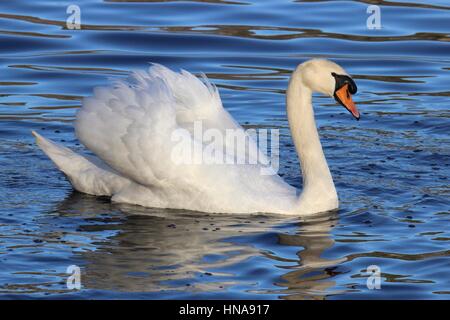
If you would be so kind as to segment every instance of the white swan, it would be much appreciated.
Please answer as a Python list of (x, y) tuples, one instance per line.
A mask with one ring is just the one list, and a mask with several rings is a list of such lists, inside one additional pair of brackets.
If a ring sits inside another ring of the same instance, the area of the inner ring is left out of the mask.
[[(334, 97), (359, 120), (359, 114), (350, 96), (356, 92), (356, 84), (341, 67), (329, 60), (313, 59), (298, 66), (292, 74), (287, 91), (287, 114), (293, 140), (300, 160), (303, 179), (303, 189), (301, 194), (277, 175), (261, 174), (264, 160), (252, 139), (245, 155), (259, 161), (255, 164), (181, 163), (175, 161), (173, 150), (181, 145), (185, 147), (194, 145), (194, 157), (208, 144), (194, 137), (195, 123), (200, 121), (204, 129), (212, 129), (225, 135), (228, 129), (247, 135), (241, 127), (222, 106), (218, 90), (207, 81), (206, 76), (203, 81), (186, 71), (174, 72), (160, 65), (154, 65), (146, 72), (134, 72), (127, 82), (119, 82), (111, 87), (94, 89), (94, 95), (84, 99), (82, 108), (77, 112), (75, 126), (77, 138), (97, 156), (82, 156), (33, 132), (39, 146), (68, 178), (76, 190), (89, 194), (111, 196), (113, 201), (153, 207), (183, 209), (207, 212), (236, 213), (253, 213), (260, 212), (303, 215), (326, 211), (338, 208), (338, 196), (321, 145), (315, 122), (311, 100), (313, 92), (319, 92)], [(181, 133), (182, 140), (173, 139), (174, 132)]]

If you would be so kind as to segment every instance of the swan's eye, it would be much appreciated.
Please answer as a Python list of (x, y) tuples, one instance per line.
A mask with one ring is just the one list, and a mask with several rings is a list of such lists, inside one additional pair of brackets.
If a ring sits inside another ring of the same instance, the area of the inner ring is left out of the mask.
[(340, 75), (333, 72), (331, 73), (335, 80), (335, 92), (342, 88), (346, 83), (348, 86), (348, 91), (350, 94), (354, 94), (357, 92), (357, 88), (356, 84), (353, 80), (352, 78), (351, 78), (347, 75)]

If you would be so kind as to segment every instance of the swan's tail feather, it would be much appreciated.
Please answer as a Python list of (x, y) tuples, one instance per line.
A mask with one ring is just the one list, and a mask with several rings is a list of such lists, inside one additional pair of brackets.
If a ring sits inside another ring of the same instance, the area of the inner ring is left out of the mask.
[(71, 150), (54, 142), (50, 140), (45, 138), (36, 132), (32, 131), (33, 136), (36, 138), (36, 142), (38, 145), (44, 152), (55, 164), (59, 169), (67, 175), (73, 174), (73, 168), (76, 162), (80, 162), (80, 158), (84, 158)]
[(128, 180), (119, 175), (98, 159), (90, 159), (75, 152), (50, 140), (45, 138), (36, 132), (32, 131), (38, 145), (49, 158), (54, 162), (58, 169), (66, 175), (75, 189), (81, 192), (96, 195), (111, 195), (118, 190), (129, 184)]

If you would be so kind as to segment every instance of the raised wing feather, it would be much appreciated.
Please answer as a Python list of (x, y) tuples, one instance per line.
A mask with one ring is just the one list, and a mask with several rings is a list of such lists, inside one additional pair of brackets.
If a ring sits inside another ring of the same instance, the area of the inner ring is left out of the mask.
[[(202, 175), (207, 179), (212, 176), (201, 166), (184, 170), (173, 162), (173, 149), (179, 142), (173, 140), (173, 132), (182, 129), (192, 135), (184, 143), (205, 145), (203, 141), (193, 139), (196, 122), (201, 122), (202, 130), (212, 129), (219, 130), (224, 136), (227, 129), (243, 130), (223, 108), (218, 91), (205, 77), (202, 81), (187, 71), (174, 72), (160, 65), (154, 65), (146, 72), (134, 72), (127, 81), (119, 81), (111, 87), (95, 88), (93, 96), (85, 99), (82, 108), (78, 111), (75, 126), (77, 137), (85, 146), (122, 175), (145, 186), (162, 187), (177, 179), (177, 188), (189, 187), (189, 182), (184, 186), (179, 184), (184, 180), (195, 179), (199, 182)], [(258, 159), (258, 151), (255, 144), (251, 141), (252, 146), (247, 149), (246, 157)]]

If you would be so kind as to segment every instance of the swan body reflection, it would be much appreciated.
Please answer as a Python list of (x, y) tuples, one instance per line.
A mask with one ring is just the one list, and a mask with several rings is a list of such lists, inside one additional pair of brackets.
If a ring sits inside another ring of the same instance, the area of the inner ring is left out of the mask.
[[(330, 232), (339, 219), (335, 211), (299, 218), (293, 218), (276, 215), (253, 215), (251, 220), (247, 215), (207, 214), (147, 208), (123, 204), (114, 204), (75, 192), (53, 209), (61, 219), (69, 219), (77, 224), (72, 226), (80, 239), (92, 239), (92, 248), (87, 247), (74, 253), (74, 261), (81, 261), (83, 289), (92, 290), (111, 290), (128, 294), (141, 292), (154, 293), (156, 297), (164, 291), (178, 292), (179, 297), (195, 292), (198, 297), (210, 293), (230, 291), (230, 298), (233, 294), (232, 286), (245, 284), (249, 289), (258, 284), (254, 291), (248, 293), (250, 297), (267, 296), (281, 297), (285, 299), (311, 298), (318, 299), (336, 291), (332, 289), (335, 284), (328, 269), (342, 262), (346, 258), (328, 259), (322, 257), (325, 250), (333, 246), (334, 242)], [(98, 234), (110, 235), (104, 238)], [(103, 211), (108, 215), (102, 216)]]

